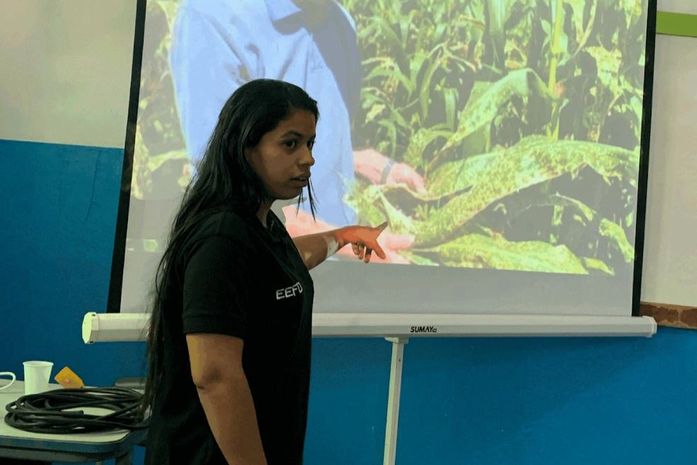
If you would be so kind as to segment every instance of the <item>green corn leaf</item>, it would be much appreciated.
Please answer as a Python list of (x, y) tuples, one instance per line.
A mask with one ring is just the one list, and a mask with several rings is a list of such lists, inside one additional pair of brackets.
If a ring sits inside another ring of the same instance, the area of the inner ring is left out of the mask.
[[(585, 30), (584, 19), (584, 11), (589, 0), (564, 0), (564, 3), (570, 6), (572, 10), (572, 16), (571, 20), (573, 23), (575, 30), (575, 39), (578, 44), (581, 40)], [(591, 1), (597, 2), (597, 0), (593, 0)]]
[(584, 203), (576, 199), (556, 193), (554, 194), (545, 196), (545, 198), (540, 201), (534, 202), (534, 204), (529, 204), (523, 207), (520, 212), (509, 211), (510, 216), (515, 216), (525, 210), (534, 206), (553, 206), (562, 209), (569, 209), (573, 210), (575, 219), (585, 225), (587, 225), (593, 221), (597, 214), (597, 212)]
[(552, 245), (548, 243), (539, 241), (529, 241), (515, 242), (509, 241), (500, 236), (487, 236), (479, 234), (469, 234), (429, 250), (438, 254), (445, 265), (451, 266), (510, 270), (581, 274), (588, 273), (581, 259), (571, 252), (565, 245)]
[(459, 94), (454, 88), (447, 88), (443, 90), (443, 96), (445, 103), (445, 114), (446, 124), (449, 129), (454, 130), (456, 122), (457, 105)]
[[(400, 109), (395, 108), (393, 104), (386, 102), (387, 110), (389, 114), (389, 120), (394, 123), (394, 126), (401, 128), (405, 131), (411, 131), (412, 127), (410, 123), (406, 121), (403, 115), (399, 110)], [(380, 125), (386, 121), (381, 119), (378, 123)]]
[(417, 51), (411, 58), (409, 63), (410, 71), (410, 78), (411, 82), (416, 82), (420, 74), (423, 67), (426, 63), (428, 56), (425, 51)]
[(504, 26), (505, 20), (504, 16), (506, 12), (506, 4), (505, 0), (487, 0), (487, 17), (488, 32), (493, 50), (494, 64), (498, 69), (503, 69), (505, 58), (504, 54), (505, 36), (505, 31)]
[(454, 198), (432, 215), (429, 221), (417, 224), (417, 244), (431, 245), (451, 239), (459, 234), (463, 227), (477, 214), (496, 201), (531, 186), (568, 174), (575, 177), (582, 168), (589, 167), (596, 171), (607, 181), (617, 177), (635, 186), (638, 169), (638, 154), (621, 148), (589, 142), (564, 140), (554, 142), (542, 136), (531, 136), (505, 151), (481, 173), (476, 184), (465, 194)]
[(392, 231), (398, 234), (411, 233), (414, 229), (413, 220), (387, 199), (383, 191), (383, 187), (376, 185), (370, 185), (362, 189), (358, 186), (352, 189), (346, 199), (347, 203), (359, 212), (360, 222), (367, 224), (379, 224), (387, 220)]
[(409, 140), (409, 144), (403, 158), (406, 163), (413, 167), (421, 167), (424, 163), (424, 153), (428, 145), (439, 138), (445, 139), (449, 136), (450, 131), (431, 128), (420, 128), (412, 134)]
[(173, 160), (189, 160), (185, 149), (176, 150), (156, 155), (150, 155), (147, 159), (147, 165), (150, 172), (153, 172), (159, 169), (164, 164)]
[(613, 276), (615, 275), (615, 271), (602, 261), (594, 258), (582, 257), (582, 261), (587, 270), (592, 271), (599, 271), (605, 274)]
[(503, 152), (503, 150), (491, 153), (473, 156), (466, 159), (447, 162), (440, 166), (430, 174), (427, 180), (429, 195), (433, 197), (441, 197), (456, 193), (471, 188), (488, 168)]
[(400, 250), (398, 254), (407, 259), (411, 264), (415, 264), (425, 266), (438, 266), (438, 263), (428, 258), (408, 250)]
[(407, 234), (414, 230), (413, 220), (398, 208), (386, 199), (385, 195), (380, 190), (380, 199), (383, 211), (389, 223), (391, 231), (398, 234)]
[(510, 102), (513, 97), (517, 96), (524, 97), (533, 92), (539, 95), (548, 96), (545, 85), (534, 71), (527, 69), (523, 69), (514, 71), (490, 86), (479, 94), (478, 98), (467, 105), (466, 109), (460, 114), (458, 128), (453, 134), (435, 157), (436, 162), (477, 130), (491, 123), (503, 107)]
[(618, 77), (622, 59), (622, 54), (620, 50), (608, 50), (601, 46), (595, 46), (584, 49), (596, 60), (598, 73), (598, 77), (601, 83), (615, 94), (619, 93), (619, 86)]
[(386, 48), (393, 50), (403, 50), (402, 41), (387, 19), (381, 16), (374, 16), (369, 19), (367, 26), (365, 26), (365, 33), (374, 39), (379, 38)]
[(358, 220), (360, 224), (369, 224), (373, 225), (382, 223), (385, 219), (384, 213), (380, 207), (380, 189), (378, 186), (370, 185), (366, 187), (359, 186), (357, 182), (345, 196), (345, 202), (350, 206), (355, 209), (359, 216)]
[(468, 100), (463, 111), (468, 113), (477, 101), (478, 102), (482, 97), (491, 87), (494, 83), (487, 81), (476, 81), (473, 86)]
[(366, 83), (378, 78), (384, 78), (390, 80), (396, 80), (402, 85), (410, 96), (415, 91), (416, 87), (409, 78), (403, 73), (394, 59), (390, 57), (380, 57), (364, 61), (364, 63), (372, 64), (373, 62), (377, 62), (377, 65), (373, 67), (369, 74), (365, 78)]
[(383, 113), (386, 107), (384, 104), (375, 104), (370, 107), (370, 108), (366, 114), (365, 121), (365, 123), (369, 123), (373, 121), (380, 115)]
[(601, 220), (599, 230), (600, 235), (613, 241), (621, 253), (626, 263), (631, 263), (634, 259), (634, 248), (630, 243), (623, 228), (616, 223), (604, 218)]
[[(398, 135), (396, 126), (394, 122), (388, 119), (383, 119), (378, 121), (378, 125), (382, 127), (387, 131), (387, 135), (389, 143), (389, 146), (393, 151), (397, 144), (397, 139)], [(392, 156), (393, 154), (391, 151), (390, 153)]]
[(419, 94), (419, 98), (421, 106), (421, 113), (423, 120), (428, 120), (429, 108), (431, 103), (432, 81), (435, 72), (441, 67), (442, 63), (441, 59), (439, 57), (439, 51), (442, 47), (441, 45), (437, 45), (431, 52), (430, 56), (431, 58), (427, 69), (425, 75), (419, 85), (420, 89)]

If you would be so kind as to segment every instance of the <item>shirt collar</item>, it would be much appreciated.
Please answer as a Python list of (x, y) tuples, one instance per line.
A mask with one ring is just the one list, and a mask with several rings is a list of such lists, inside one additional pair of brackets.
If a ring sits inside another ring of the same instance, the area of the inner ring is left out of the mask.
[(275, 23), (282, 21), (292, 16), (302, 12), (301, 8), (291, 0), (266, 0), (266, 4), (271, 21)]

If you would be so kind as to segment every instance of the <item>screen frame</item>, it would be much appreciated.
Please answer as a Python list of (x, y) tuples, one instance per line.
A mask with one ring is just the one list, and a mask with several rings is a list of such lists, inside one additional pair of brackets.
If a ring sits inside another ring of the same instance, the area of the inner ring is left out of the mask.
[(130, 91), (121, 180), (120, 192), (118, 205), (110, 279), (107, 303), (107, 313), (120, 313), (128, 221), (128, 215), (130, 203), (132, 175), (139, 100), (146, 11), (146, 0), (137, 0)]
[[(141, 74), (147, 5), (147, 0), (137, 0), (129, 105), (121, 183), (117, 214), (107, 305), (107, 313), (120, 313), (131, 190), (132, 173), (140, 90)], [(633, 271), (633, 281), (631, 307), (631, 316), (640, 316), (641, 282), (643, 266), (649, 162), (653, 81), (655, 57), (657, 0), (648, 0), (646, 32), (642, 119), (637, 193), (636, 222), (634, 247), (635, 255)], [(540, 275), (545, 277), (564, 276), (546, 273)], [(493, 273), (511, 273), (501, 270), (488, 270)], [(615, 279), (608, 279), (609, 284)]]
[(657, 0), (648, 0), (646, 40), (645, 49), (644, 84), (644, 93), (642, 113), (642, 121), (637, 196), (637, 227), (635, 233), (635, 254), (632, 303), (632, 316), (640, 316), (641, 290), (643, 267), (648, 182), (651, 123), (652, 111), (656, 34)]

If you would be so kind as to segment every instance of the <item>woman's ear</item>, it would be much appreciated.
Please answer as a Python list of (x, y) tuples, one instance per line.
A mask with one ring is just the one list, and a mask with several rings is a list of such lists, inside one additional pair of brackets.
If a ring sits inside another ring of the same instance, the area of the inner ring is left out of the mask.
[(250, 148), (248, 147), (244, 149), (243, 154), (246, 161), (251, 164), (251, 159), (253, 155), (254, 149), (255, 148)]
[(256, 147), (249, 147), (244, 149), (243, 156), (244, 154), (244, 160), (250, 169), (257, 173), (257, 166), (255, 161), (258, 160)]

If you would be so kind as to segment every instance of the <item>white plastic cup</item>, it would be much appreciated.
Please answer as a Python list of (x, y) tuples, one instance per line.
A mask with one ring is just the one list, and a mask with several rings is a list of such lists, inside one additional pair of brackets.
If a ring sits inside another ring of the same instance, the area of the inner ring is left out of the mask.
[(44, 361), (23, 361), (24, 369), (24, 381), (25, 395), (40, 393), (48, 390), (50, 375), (52, 370), (53, 364), (52, 362)]

